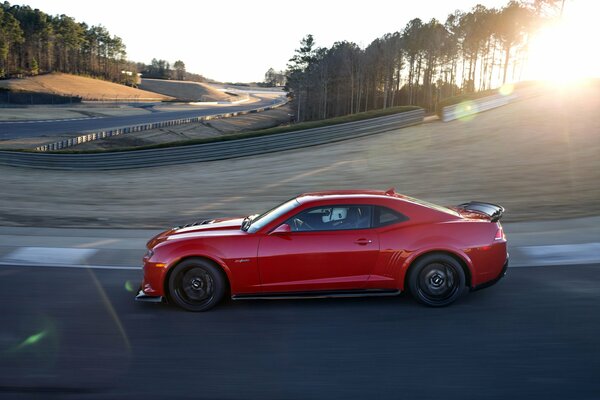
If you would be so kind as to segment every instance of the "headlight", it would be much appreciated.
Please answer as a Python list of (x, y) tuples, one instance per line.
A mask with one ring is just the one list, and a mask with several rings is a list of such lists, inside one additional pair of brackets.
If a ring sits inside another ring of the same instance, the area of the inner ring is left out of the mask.
[(149, 249), (144, 256), (144, 259), (150, 259), (154, 254), (153, 250)]

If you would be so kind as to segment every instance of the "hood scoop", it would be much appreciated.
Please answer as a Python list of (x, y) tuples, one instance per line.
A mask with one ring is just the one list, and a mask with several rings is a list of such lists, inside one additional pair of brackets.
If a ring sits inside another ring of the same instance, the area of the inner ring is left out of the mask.
[(198, 221), (188, 224), (174, 227), (173, 229), (181, 229), (195, 226), (202, 225), (210, 224), (215, 222), (215, 220), (213, 219), (208, 219), (204, 220)]

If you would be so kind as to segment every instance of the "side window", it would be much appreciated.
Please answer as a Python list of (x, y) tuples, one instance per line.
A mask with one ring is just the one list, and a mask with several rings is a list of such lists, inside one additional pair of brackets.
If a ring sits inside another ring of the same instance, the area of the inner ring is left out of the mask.
[(408, 220), (408, 217), (398, 212), (388, 208), (379, 206), (375, 208), (375, 221), (374, 225), (377, 227), (389, 225), (400, 222)]
[(292, 231), (317, 231), (340, 230), (361, 229), (370, 228), (371, 224), (372, 206), (354, 205), (341, 205), (339, 206), (328, 206), (309, 209), (302, 212), (289, 219), (286, 223), (290, 225)]

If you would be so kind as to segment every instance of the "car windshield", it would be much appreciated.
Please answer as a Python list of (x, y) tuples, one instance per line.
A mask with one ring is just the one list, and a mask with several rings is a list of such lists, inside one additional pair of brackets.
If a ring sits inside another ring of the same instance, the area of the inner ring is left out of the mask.
[(290, 211), (298, 206), (299, 202), (294, 198), (283, 203), (276, 207), (253, 219), (251, 223), (245, 230), (251, 233), (253, 233), (259, 230), (269, 223)]

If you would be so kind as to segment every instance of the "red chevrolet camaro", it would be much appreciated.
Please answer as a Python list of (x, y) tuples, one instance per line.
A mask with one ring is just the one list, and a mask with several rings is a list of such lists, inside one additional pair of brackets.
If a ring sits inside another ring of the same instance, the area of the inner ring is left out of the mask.
[(144, 258), (144, 276), (141, 289), (136, 299), (143, 301), (168, 301), (190, 311), (204, 311), (213, 307), (227, 295), (234, 299), (371, 296), (395, 295), (407, 290), (421, 303), (431, 306), (444, 306), (453, 302), (468, 288), (473, 290), (489, 286), (504, 276), (508, 263), (506, 238), (499, 221), (504, 211), (502, 207), (491, 203), (471, 202), (447, 208), (398, 194), (391, 188), (387, 192), (366, 190), (307, 193), (287, 201), (261, 215), (251, 215), (244, 218), (227, 218), (202, 221), (162, 232), (147, 243), (148, 251)]

